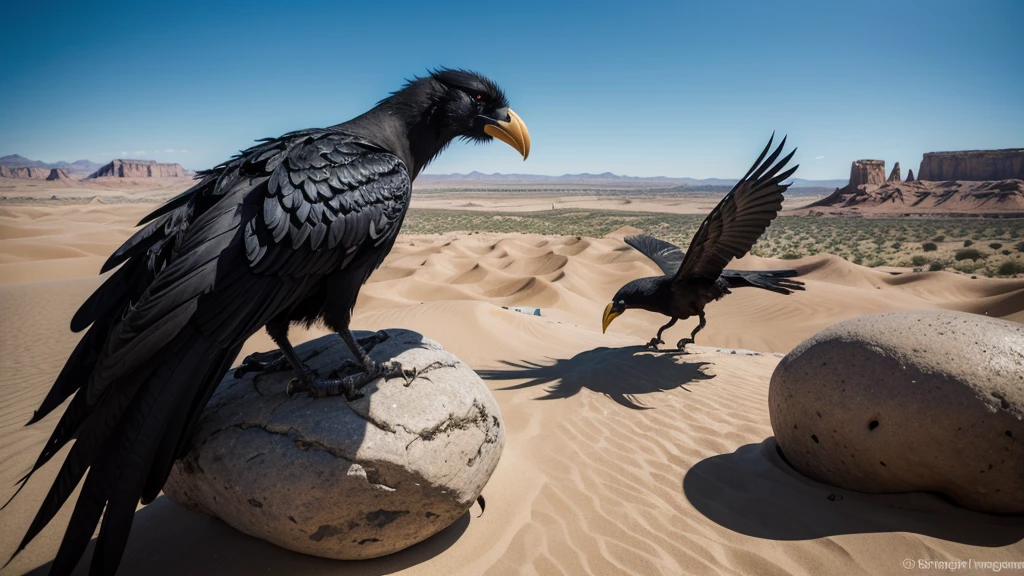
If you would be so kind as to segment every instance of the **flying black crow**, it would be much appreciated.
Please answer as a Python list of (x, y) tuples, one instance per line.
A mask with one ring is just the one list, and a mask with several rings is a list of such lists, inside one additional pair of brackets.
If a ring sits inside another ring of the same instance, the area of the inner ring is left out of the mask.
[(22, 550), (54, 516), (84, 476), (85, 482), (50, 572), (67, 575), (75, 568), (103, 515), (90, 573), (112, 575), (119, 565), (138, 503), (155, 499), (188, 440), (207, 401), (247, 338), (265, 325), (305, 389), (338, 389), (340, 382), (316, 380), (296, 356), (287, 336), (289, 323), (322, 321), (341, 336), (362, 365), (362, 376), (341, 382), (348, 393), (377, 377), (404, 374), (396, 363), (375, 364), (347, 329), (359, 289), (392, 248), (409, 205), (412, 181), (455, 137), (480, 142), (501, 139), (527, 158), (531, 144), (527, 129), (497, 85), (480, 74), (444, 68), (410, 82), (361, 116), (328, 128), (304, 130), (260, 142), (229, 161), (196, 176), (202, 180), (143, 219), (144, 226), (109, 258), (102, 271), (121, 266), (90, 296), (70, 321), (73, 332), (88, 329), (29, 424), (37, 422), (75, 393), (24, 482), (74, 437), (75, 441), (17, 551)]
[(619, 290), (604, 311), (602, 323), (604, 331), (614, 319), (630, 308), (638, 308), (662, 314), (671, 318), (648, 344), (653, 348), (662, 343), (661, 334), (679, 320), (698, 315), (701, 320), (689, 337), (678, 341), (677, 346), (681, 351), (706, 324), (704, 306), (730, 293), (730, 287), (754, 286), (782, 294), (790, 294), (792, 290), (803, 290), (803, 282), (789, 279), (797, 275), (796, 270), (746, 271), (724, 269), (730, 260), (746, 254), (776, 216), (781, 207), (784, 192), (789, 186), (779, 184), (794, 173), (797, 167), (779, 173), (792, 157), (796, 150), (772, 166), (785, 146), (785, 137), (777, 148), (766, 160), (774, 135), (753, 166), (708, 215), (694, 236), (686, 254), (673, 244), (646, 235), (627, 237), (625, 242), (652, 260), (663, 270), (664, 276), (642, 278), (629, 282)]

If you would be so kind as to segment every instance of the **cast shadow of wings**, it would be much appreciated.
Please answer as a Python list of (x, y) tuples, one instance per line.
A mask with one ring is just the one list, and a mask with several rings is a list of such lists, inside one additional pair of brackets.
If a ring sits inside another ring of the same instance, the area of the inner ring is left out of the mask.
[(551, 359), (555, 363), (543, 364), (527, 361), (516, 362), (502, 361), (509, 369), (477, 370), (482, 379), (490, 381), (527, 380), (501, 389), (513, 390), (549, 384), (543, 400), (569, 398), (585, 388), (604, 395), (625, 407), (633, 409), (650, 409), (637, 396), (683, 388), (691, 382), (714, 378), (706, 369), (710, 362), (686, 362), (688, 355), (675, 352), (652, 351), (642, 345), (619, 348), (597, 348), (583, 352), (569, 359)]

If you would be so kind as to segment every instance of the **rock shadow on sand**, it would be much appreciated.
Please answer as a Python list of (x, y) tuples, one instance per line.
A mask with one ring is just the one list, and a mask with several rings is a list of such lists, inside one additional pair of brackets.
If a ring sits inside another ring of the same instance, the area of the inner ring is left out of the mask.
[[(216, 518), (182, 508), (161, 495), (152, 503), (136, 513), (133, 529), (118, 574), (156, 576), (246, 574), (306, 574), (341, 573), (358, 576), (374, 576), (392, 573), (414, 567), (447, 550), (465, 533), (472, 521), (471, 515), (479, 514), (476, 505), (452, 524), (426, 540), (393, 554), (366, 560), (334, 560), (291, 551), (238, 531)], [(74, 574), (87, 574), (96, 538), (94, 538)], [(27, 573), (33, 576), (42, 576), (48, 573), (51, 563), (47, 563)]]
[(550, 384), (541, 400), (570, 398), (585, 388), (604, 395), (623, 406), (632, 409), (650, 409), (637, 396), (681, 388), (688, 391), (685, 386), (691, 382), (715, 378), (706, 368), (711, 362), (685, 362), (689, 355), (676, 352), (654, 351), (642, 345), (618, 348), (597, 348), (583, 352), (569, 359), (550, 358), (554, 364), (544, 364), (528, 361), (515, 362), (502, 361), (509, 369), (477, 370), (478, 374), (486, 381), (527, 380), (500, 390), (513, 390)]
[(985, 514), (962, 508), (935, 494), (920, 492), (896, 494), (867, 494), (844, 489), (817, 482), (792, 469), (780, 455), (774, 437), (770, 437), (760, 444), (748, 444), (729, 454), (722, 454), (702, 460), (688, 470), (681, 484), (686, 497), (703, 516), (728, 529), (752, 537), (784, 541), (817, 539), (846, 534), (908, 532), (974, 546), (998, 547), (1012, 544), (1024, 539), (1024, 516), (1002, 516)]

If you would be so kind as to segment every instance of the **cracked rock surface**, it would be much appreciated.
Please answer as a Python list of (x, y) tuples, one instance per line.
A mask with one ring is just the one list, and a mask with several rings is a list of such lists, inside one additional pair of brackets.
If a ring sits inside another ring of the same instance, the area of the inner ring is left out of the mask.
[[(176, 463), (163, 491), (177, 503), (218, 517), (238, 530), (295, 551), (337, 559), (371, 558), (399, 551), (442, 530), (464, 514), (480, 494), (498, 463), (506, 435), (497, 403), (478, 375), (437, 343), (411, 331), (388, 330), (388, 338), (368, 351), (376, 361), (397, 360), (407, 369), (434, 367), (408, 384), (401, 378), (373, 381), (363, 389), (364, 397), (348, 403), (342, 396), (313, 399), (303, 394), (290, 398), (284, 393), (292, 372), (265, 375), (255, 383), (251, 374), (239, 380), (227, 375), (207, 405), (188, 454)], [(296, 347), (299, 356), (323, 376), (352, 356), (338, 336), (332, 334)]]
[(797, 346), (780, 361), (770, 381), (769, 411), (776, 440), (788, 462), (800, 472), (822, 482), (868, 493), (931, 491), (945, 494), (960, 504), (979, 511), (1009, 514), (1024, 514), (1024, 327), (1017, 323), (962, 312), (940, 311), (911, 311), (861, 317), (834, 324)]

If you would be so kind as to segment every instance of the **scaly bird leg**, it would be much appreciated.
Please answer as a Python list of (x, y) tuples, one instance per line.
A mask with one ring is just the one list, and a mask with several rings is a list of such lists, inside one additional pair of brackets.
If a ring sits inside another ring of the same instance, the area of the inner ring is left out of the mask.
[(289, 395), (304, 391), (315, 397), (342, 395), (349, 401), (362, 397), (361, 389), (371, 382), (379, 378), (403, 377), (407, 382), (416, 377), (416, 372), (404, 370), (400, 363), (392, 361), (378, 363), (370, 357), (367, 351), (388, 338), (387, 333), (382, 331), (357, 341), (348, 329), (339, 334), (357, 360), (348, 360), (330, 374), (330, 378), (314, 381), (295, 379), (289, 383), (288, 391)]
[(690, 337), (681, 339), (677, 344), (678, 350), (682, 351), (687, 344), (694, 344), (696, 334), (702, 330), (706, 325), (706, 318), (704, 313), (702, 310), (699, 315), (700, 320), (698, 325), (692, 332)]
[[(266, 374), (293, 370), (299, 379), (309, 381), (311, 374), (314, 378), (317, 373), (300, 360), (287, 336), (288, 322), (273, 321), (267, 324), (266, 328), (273, 341), (279, 346), (279, 350), (274, 351), (253, 353), (244, 359), (242, 365), (235, 370), (234, 377), (239, 378), (250, 372), (260, 372), (253, 379), (254, 385), (258, 384), (259, 379)], [(318, 350), (312, 354), (310, 358), (319, 354)]]
[(656, 350), (659, 344), (664, 344), (664, 341), (662, 339), (662, 335), (664, 331), (672, 327), (676, 322), (677, 318), (673, 317), (670, 321), (659, 329), (656, 337), (651, 340), (647, 345), (649, 347)]

